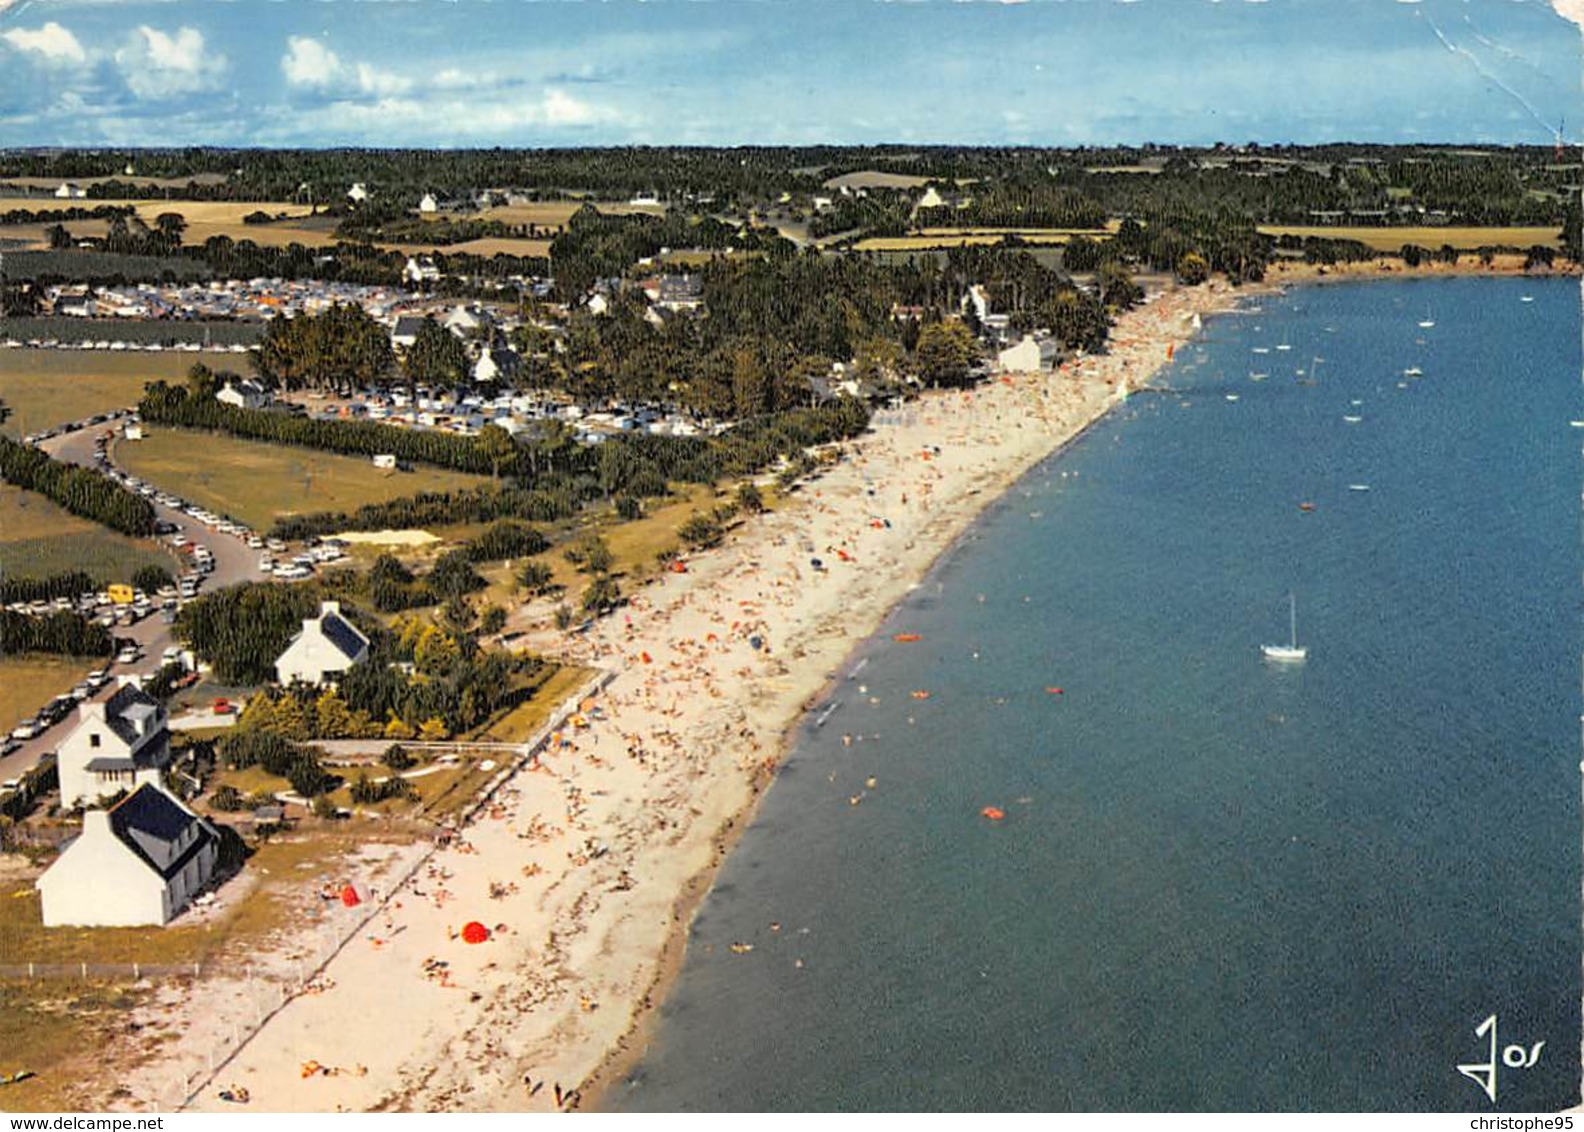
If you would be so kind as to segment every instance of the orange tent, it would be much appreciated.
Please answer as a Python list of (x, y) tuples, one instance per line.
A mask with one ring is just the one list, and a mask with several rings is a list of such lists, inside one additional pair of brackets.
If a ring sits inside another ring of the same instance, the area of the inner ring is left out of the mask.
[(340, 898), (344, 906), (349, 907), (354, 907), (361, 903), (360, 899), (353, 886), (348, 884), (341, 889)]

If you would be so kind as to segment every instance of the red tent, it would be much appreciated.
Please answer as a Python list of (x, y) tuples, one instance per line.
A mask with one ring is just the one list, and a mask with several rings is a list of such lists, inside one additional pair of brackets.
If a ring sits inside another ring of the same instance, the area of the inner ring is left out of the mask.
[(488, 928), (480, 922), (470, 921), (462, 928), (461, 937), (465, 943), (478, 944), (488, 940), (490, 933)]
[(340, 896), (342, 903), (347, 907), (356, 907), (361, 901), (352, 885), (348, 884), (342, 888)]

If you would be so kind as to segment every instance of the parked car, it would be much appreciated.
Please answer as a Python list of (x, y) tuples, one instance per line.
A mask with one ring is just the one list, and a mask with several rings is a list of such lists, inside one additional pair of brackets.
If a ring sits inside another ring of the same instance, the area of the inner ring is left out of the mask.
[(11, 738), (18, 741), (32, 739), (41, 733), (43, 729), (39, 725), (37, 719), (23, 721), (10, 732)]

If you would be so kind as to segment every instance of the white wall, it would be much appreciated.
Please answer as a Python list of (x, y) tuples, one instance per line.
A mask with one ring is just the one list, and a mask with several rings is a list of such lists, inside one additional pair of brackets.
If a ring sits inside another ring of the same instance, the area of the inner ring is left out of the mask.
[(42, 898), (43, 926), (118, 926), (161, 925), (166, 922), (163, 881), (113, 836), (106, 811), (94, 811), (84, 813), (84, 832), (36, 882)]

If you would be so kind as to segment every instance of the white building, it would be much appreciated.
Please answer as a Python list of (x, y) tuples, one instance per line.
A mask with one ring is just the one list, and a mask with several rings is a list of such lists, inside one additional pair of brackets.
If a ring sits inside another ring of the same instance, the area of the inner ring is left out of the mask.
[(338, 601), (322, 601), (319, 617), (304, 620), (302, 631), (294, 637), (276, 663), (277, 679), (282, 686), (298, 681), (314, 684), (322, 683), (326, 677), (341, 673), (367, 658), (369, 640), (340, 614)]
[(946, 202), (934, 186), (927, 186), (924, 192), (916, 204), (917, 209), (928, 209), (942, 207)]
[(42, 919), (45, 927), (166, 925), (213, 878), (220, 840), (216, 830), (155, 784), (146, 783), (108, 810), (85, 811), (82, 834), (68, 844), (58, 859), (34, 882), (42, 901)]
[(352, 185), (346, 194), (347, 198), (354, 203), (361, 203), (368, 199), (369, 194), (364, 183), (359, 182)]
[(256, 409), (265, 407), (271, 402), (271, 396), (268, 390), (260, 383), (251, 379), (244, 379), (237, 382), (228, 381), (215, 395), (216, 400), (239, 408)]
[(418, 257), (409, 257), (403, 269), (403, 281), (414, 283), (437, 281), (442, 276), (439, 268), (431, 256), (420, 256)]
[(159, 772), (171, 761), (165, 708), (133, 683), (125, 683), (106, 699), (88, 701), (79, 705), (77, 726), (58, 747), (58, 769), (63, 806), (70, 807), (135, 787), (142, 781), (157, 780)]
[(64, 182), (55, 191), (54, 196), (58, 199), (84, 199), (87, 195), (86, 190), (76, 183)]
[(1000, 351), (997, 356), (998, 369), (1010, 373), (1032, 373), (1051, 368), (1057, 352), (1056, 343), (1051, 339), (1025, 335), (1019, 342)]
[(418, 210), (421, 214), (430, 215), (437, 213), (438, 209), (438, 203), (435, 197), (430, 193), (426, 193), (421, 199), (418, 205)]

